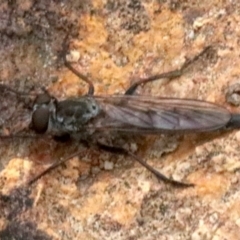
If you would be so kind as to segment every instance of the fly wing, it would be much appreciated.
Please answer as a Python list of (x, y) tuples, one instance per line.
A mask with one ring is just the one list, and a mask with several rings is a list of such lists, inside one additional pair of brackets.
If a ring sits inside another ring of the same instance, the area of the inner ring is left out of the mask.
[(114, 129), (120, 131), (124, 131), (153, 133), (177, 131), (187, 132), (196, 131), (202, 132), (207, 131), (211, 131), (223, 128), (231, 119), (231, 113), (226, 109), (213, 103), (203, 101), (188, 99), (184, 99), (164, 98), (148, 96), (124, 96), (118, 96), (96, 97), (96, 99), (103, 113), (104, 117), (99, 119), (94, 123), (96, 128), (101, 129)]

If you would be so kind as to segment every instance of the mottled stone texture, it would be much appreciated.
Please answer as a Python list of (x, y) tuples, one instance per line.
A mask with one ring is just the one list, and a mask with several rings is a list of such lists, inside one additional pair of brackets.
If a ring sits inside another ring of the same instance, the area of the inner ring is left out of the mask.
[[(32, 160), (33, 156), (27, 154), (30, 147), (43, 153), (38, 158), (50, 156), (56, 159), (68, 155), (76, 150), (79, 146), (61, 143), (57, 146), (44, 142), (35, 144), (30, 140), (16, 140), (0, 141), (0, 192), (0, 239), (119, 239), (123, 240), (200, 239), (239, 239), (240, 213), (239, 171), (240, 163), (239, 131), (231, 131), (222, 133), (202, 134), (179, 136), (144, 136), (129, 142), (128, 147), (154, 167), (166, 175), (178, 180), (194, 183), (195, 187), (183, 189), (170, 186), (158, 181), (140, 165), (125, 157), (91, 149), (45, 176), (26, 191), (24, 184), (47, 166)], [(128, 86), (139, 78), (179, 68), (188, 59), (193, 57), (211, 44), (212, 49), (190, 67), (183, 76), (170, 82), (160, 80), (140, 88), (137, 94), (149, 94), (157, 96), (201, 99), (215, 102), (237, 113), (238, 107), (229, 105), (224, 97), (229, 88), (239, 81), (240, 69), (240, 26), (240, 1), (193, 1), (101, 0), (83, 1), (16, 0), (0, 2), (0, 81), (19, 91), (29, 92), (44, 87), (53, 95), (61, 99), (72, 96), (83, 95), (87, 92), (86, 85), (65, 68), (61, 59), (63, 41), (67, 35), (71, 42), (70, 47), (73, 64), (78, 70), (90, 77), (93, 81), (98, 95), (103, 94), (123, 93)], [(238, 89), (233, 94), (239, 94)]]

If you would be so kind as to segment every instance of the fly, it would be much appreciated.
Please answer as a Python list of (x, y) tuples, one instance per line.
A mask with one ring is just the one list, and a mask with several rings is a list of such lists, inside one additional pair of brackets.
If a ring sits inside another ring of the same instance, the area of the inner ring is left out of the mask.
[[(91, 143), (104, 150), (130, 156), (146, 168), (160, 180), (178, 186), (188, 187), (194, 185), (190, 183), (185, 183), (168, 178), (132, 152), (120, 146), (108, 145), (98, 140), (97, 136), (107, 133), (116, 133), (133, 134), (137, 135), (142, 134), (181, 133), (203, 132), (214, 131), (227, 128), (240, 128), (240, 114), (233, 114), (223, 107), (213, 103), (204, 101), (190, 99), (164, 98), (159, 97), (134, 95), (137, 88), (140, 85), (163, 78), (173, 79), (182, 75), (187, 68), (209, 50), (209, 46), (198, 55), (184, 64), (180, 70), (164, 73), (140, 80), (129, 87), (126, 91), (124, 95), (102, 96), (95, 96), (93, 83), (85, 76), (76, 70), (66, 59), (66, 54), (64, 54), (64, 63), (73, 73), (88, 84), (89, 88), (86, 96), (75, 98), (69, 98), (59, 102), (55, 97), (51, 96), (47, 91), (37, 96), (33, 102), (31, 118), (29, 124), (29, 129), (39, 136), (44, 135), (50, 135), (56, 139), (69, 138), (79, 141), (86, 141)], [(30, 185), (55, 168), (70, 159), (81, 154), (80, 151), (60, 161), (55, 163), (28, 183)]]

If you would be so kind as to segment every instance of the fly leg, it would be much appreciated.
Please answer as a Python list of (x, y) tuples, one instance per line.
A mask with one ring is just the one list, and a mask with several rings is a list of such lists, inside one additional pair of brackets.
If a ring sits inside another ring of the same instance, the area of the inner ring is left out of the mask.
[[(193, 58), (188, 60), (184, 63), (180, 69), (175, 70), (159, 74), (149, 77), (141, 79), (134, 83), (126, 90), (125, 95), (132, 95), (136, 91), (137, 87), (143, 84), (161, 79), (166, 79), (172, 80), (179, 77), (185, 73), (185, 72), (191, 64), (195, 62), (211, 49), (211, 46), (207, 46), (207, 47), (203, 49), (200, 53)], [(91, 80), (85, 75), (84, 75), (78, 71), (67, 61), (66, 56), (67, 51), (68, 47), (67, 41), (67, 37), (66, 37), (63, 43), (63, 60), (66, 67), (71, 71), (78, 77), (88, 84), (89, 88), (88, 91), (88, 95), (94, 95), (94, 86)]]
[[(9, 92), (15, 94), (17, 96), (26, 97), (30, 96), (35, 97), (36, 95), (37, 94), (26, 92), (22, 92), (15, 90), (8, 86), (4, 84), (1, 84), (0, 82), (0, 94), (2, 95), (6, 93), (7, 92)], [(42, 86), (42, 91), (46, 92), (44, 91), (46, 91)]]
[(188, 60), (184, 63), (180, 69), (175, 70), (167, 72), (166, 72), (149, 77), (141, 79), (134, 83), (126, 90), (125, 95), (132, 95), (136, 91), (137, 87), (143, 84), (161, 79), (167, 79), (172, 80), (179, 77), (185, 73), (189, 66), (195, 62), (207, 52), (211, 49), (211, 46), (208, 46), (197, 55), (193, 58)]
[(64, 41), (63, 44), (63, 51), (62, 55), (64, 63), (65, 66), (71, 71), (79, 78), (81, 79), (88, 84), (88, 95), (94, 95), (94, 86), (92, 82), (89, 78), (78, 71), (68, 62), (66, 57), (67, 53), (68, 45), (69, 47), (68, 40), (68, 36), (67, 36)]
[(148, 164), (146, 162), (136, 155), (132, 153), (132, 152), (120, 147), (110, 146), (100, 143), (98, 143), (98, 147), (103, 150), (114, 153), (121, 154), (132, 157), (132, 158), (143, 166), (149, 171), (153, 174), (154, 174), (157, 179), (164, 182), (168, 184), (170, 184), (176, 187), (193, 187), (194, 185), (195, 184), (181, 182), (179, 181), (174, 180), (167, 177), (158, 171)]
[[(125, 149), (120, 147), (110, 146), (99, 143), (97, 144), (98, 148), (108, 152), (120, 154), (132, 157), (132, 158), (138, 162), (154, 175), (159, 180), (172, 185), (176, 187), (191, 187), (195, 185), (190, 183), (185, 183), (171, 179), (167, 177), (152, 167), (139, 157), (131, 152)], [(27, 183), (28, 186), (30, 186), (40, 179), (41, 178), (55, 169), (64, 163), (65, 163), (75, 157), (81, 155), (87, 151), (85, 150), (81, 150), (77, 152), (76, 152), (60, 161), (56, 162), (53, 164), (48, 168), (36, 176)]]
[(64, 163), (65, 163), (75, 157), (81, 155), (87, 151), (85, 150), (82, 150), (78, 151), (63, 159), (59, 161), (57, 161), (54, 163), (49, 167), (39, 174), (33, 178), (29, 181), (28, 181), (27, 185), (30, 186), (36, 182), (41, 178), (55, 169)]

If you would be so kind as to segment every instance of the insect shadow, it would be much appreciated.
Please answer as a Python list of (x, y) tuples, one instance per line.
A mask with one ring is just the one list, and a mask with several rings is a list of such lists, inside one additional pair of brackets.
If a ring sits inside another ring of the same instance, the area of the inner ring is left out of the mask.
[[(38, 94), (27, 108), (31, 110), (31, 116), (28, 122), (28, 130), (30, 130), (39, 137), (47, 135), (58, 141), (65, 141), (71, 139), (80, 143), (84, 142), (89, 146), (94, 146), (100, 149), (110, 152), (124, 155), (130, 157), (138, 162), (153, 174), (160, 180), (178, 187), (187, 187), (194, 186), (194, 184), (177, 181), (167, 177), (151, 166), (145, 161), (131, 151), (121, 146), (113, 144), (109, 144), (101, 140), (103, 135), (110, 134), (125, 134), (134, 135), (170, 133), (185, 133), (214, 131), (227, 128), (238, 128), (240, 125), (240, 114), (233, 114), (223, 107), (213, 103), (209, 102), (191, 99), (165, 98), (149, 96), (135, 95), (137, 88), (141, 85), (164, 78), (171, 80), (179, 77), (196, 61), (209, 51), (212, 47), (207, 47), (199, 54), (193, 58), (186, 61), (180, 69), (152, 76), (147, 78), (141, 79), (134, 83), (127, 89), (123, 95), (99, 96), (94, 95), (94, 86), (90, 79), (75, 69), (66, 59), (68, 44), (65, 43), (63, 49), (63, 58), (65, 66), (81, 79), (88, 84), (88, 92), (85, 96), (67, 99), (60, 101), (46, 91), (41, 94)], [(27, 185), (31, 185), (45, 175), (65, 162), (73, 158), (82, 154), (85, 150), (81, 150), (54, 163), (44, 171), (29, 181)], [(1, 86), (13, 93), (24, 95), (24, 93), (19, 93), (5, 86)], [(18, 133), (12, 136), (17, 136), (22, 137)]]

